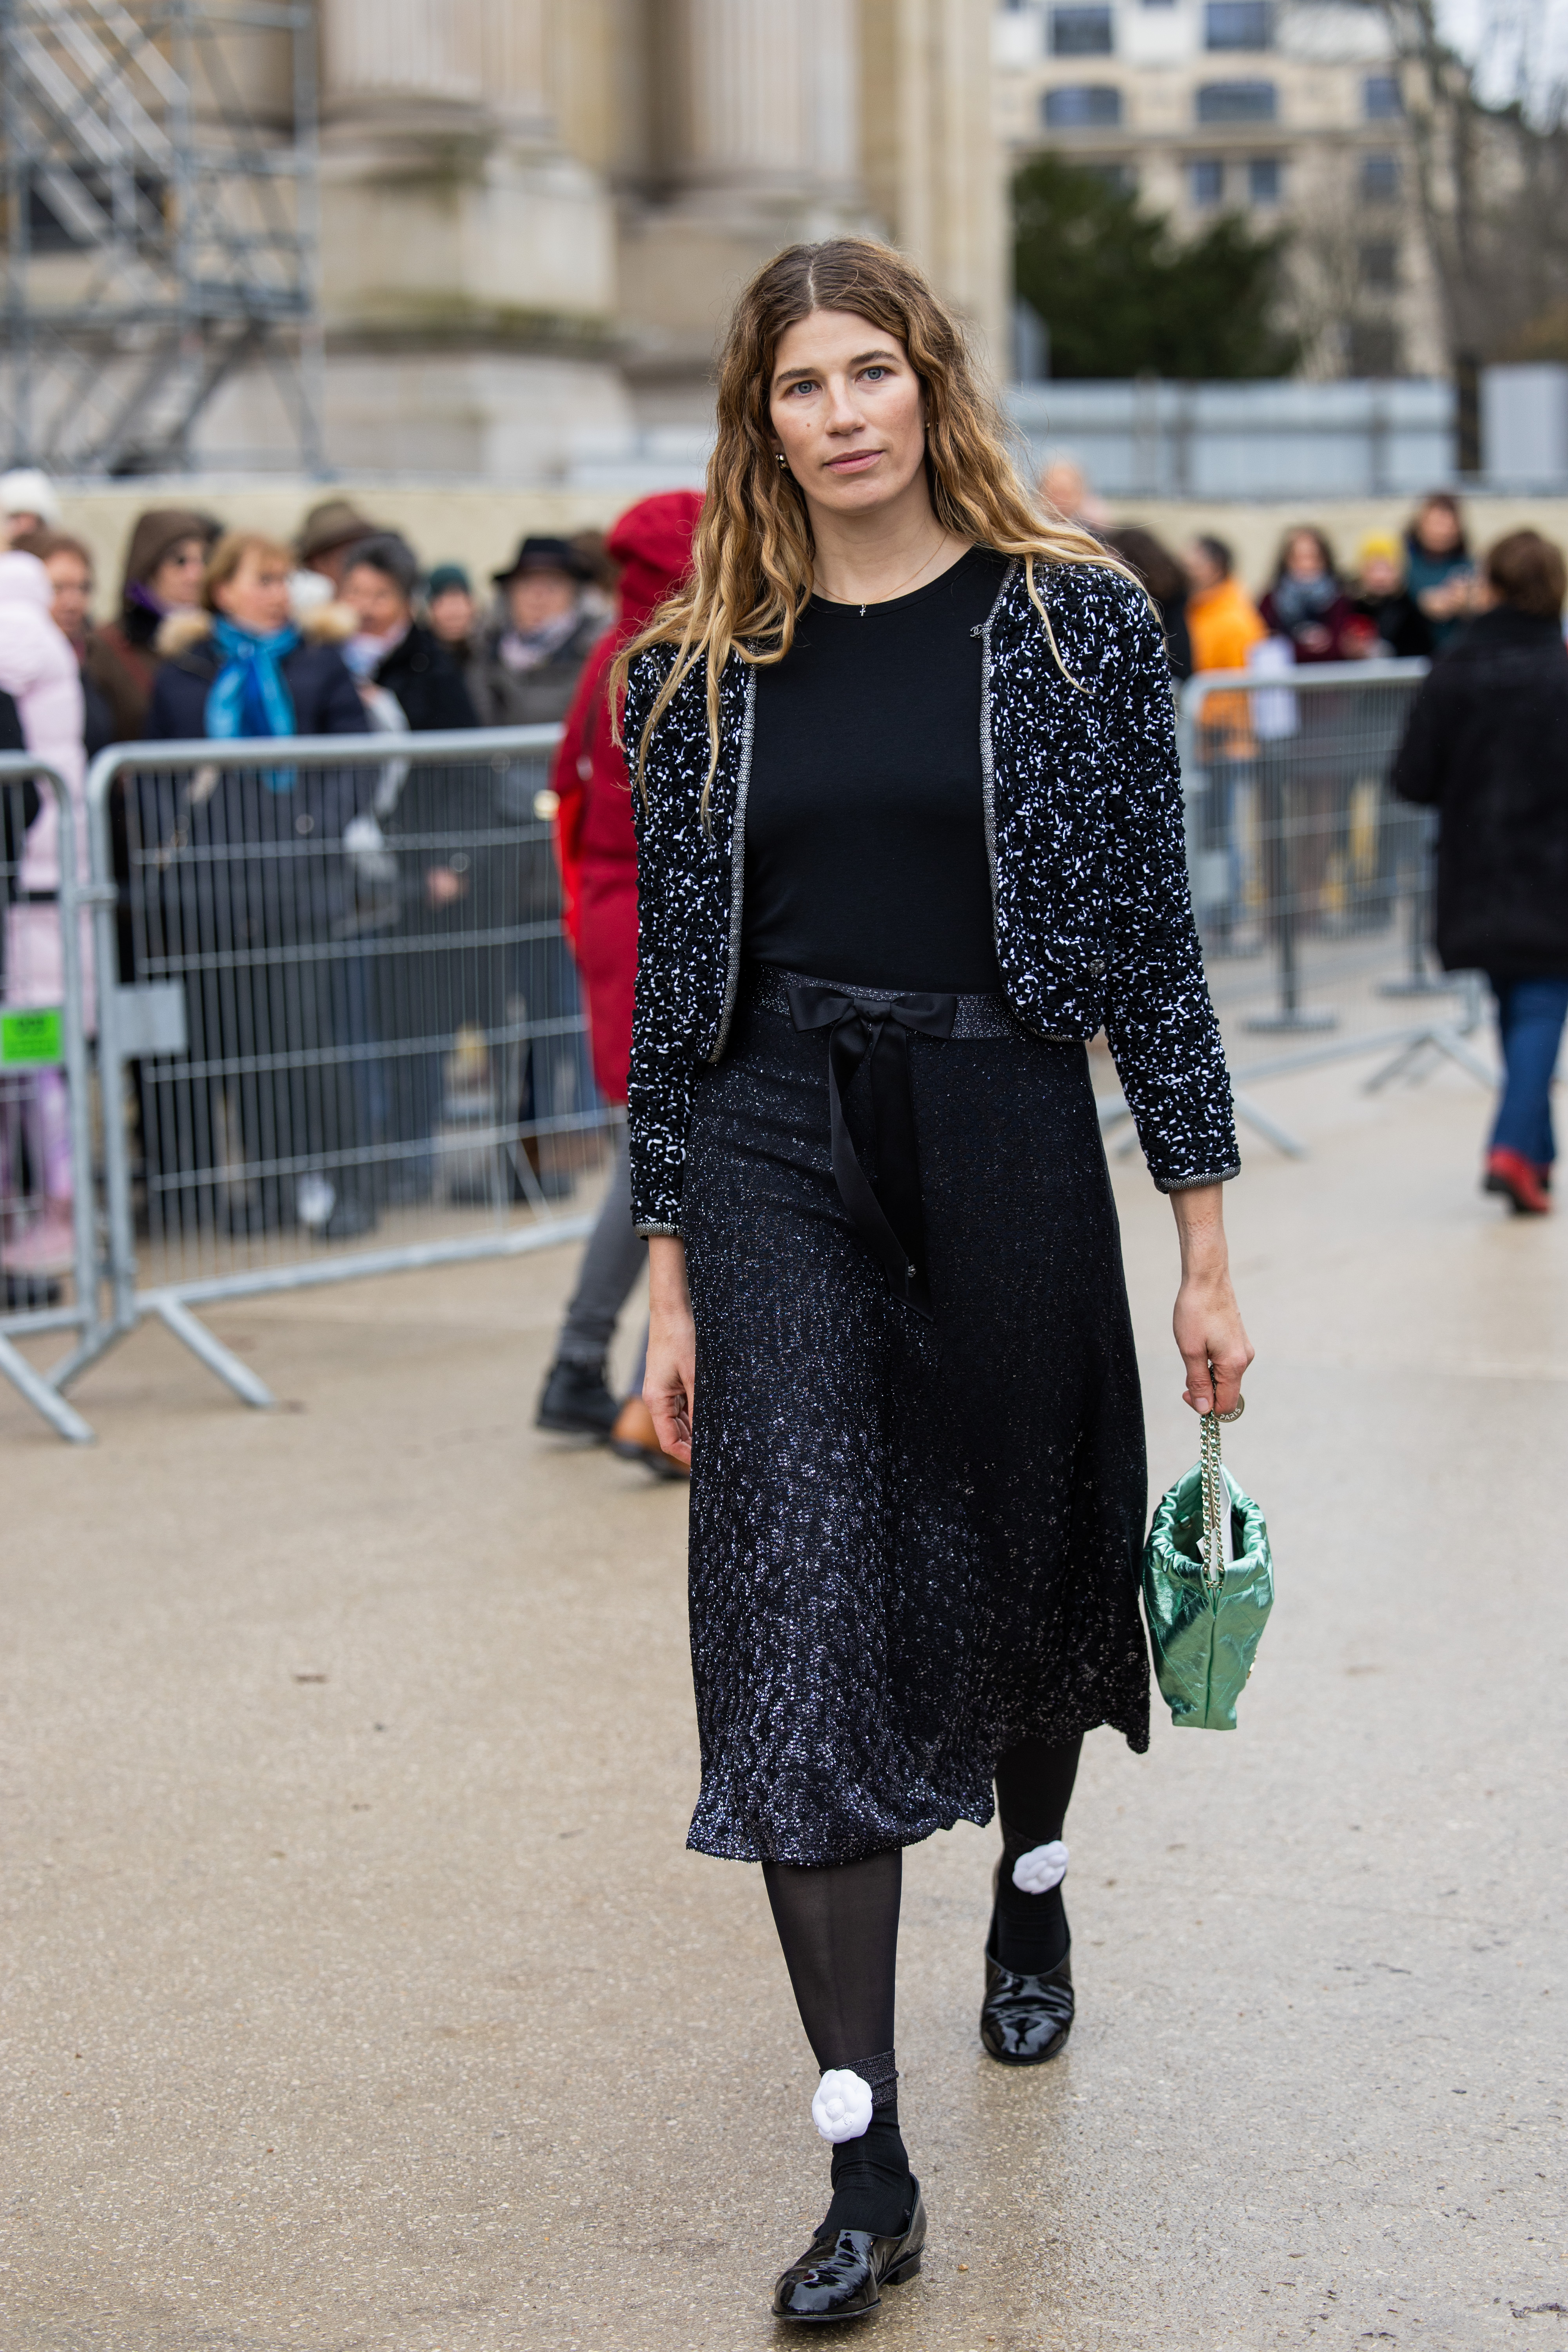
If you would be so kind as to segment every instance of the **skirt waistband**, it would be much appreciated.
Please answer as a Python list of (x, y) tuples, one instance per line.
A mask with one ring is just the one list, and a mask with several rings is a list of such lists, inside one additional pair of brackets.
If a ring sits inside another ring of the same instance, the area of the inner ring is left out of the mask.
[[(752, 964), (745, 999), (752, 1009), (792, 1016), (791, 985), (826, 990), (866, 1006), (896, 1003), (902, 998), (929, 996), (931, 992), (873, 988), (835, 982), (763, 963)], [(1006, 1038), (1027, 1034), (1000, 992), (942, 992), (940, 1000), (956, 1006), (952, 1025), (945, 1034), (957, 1041)]]

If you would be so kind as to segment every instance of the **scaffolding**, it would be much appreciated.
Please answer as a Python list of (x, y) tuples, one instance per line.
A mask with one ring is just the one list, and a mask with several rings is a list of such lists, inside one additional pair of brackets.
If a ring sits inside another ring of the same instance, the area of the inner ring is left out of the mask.
[[(322, 471), (315, 10), (310, 0), (237, 0), (233, 6), (179, 0), (0, 0), (0, 125), (5, 169), (4, 352), (0, 356), (0, 443), (7, 460), (79, 478), (191, 471), (204, 463)], [(219, 451), (197, 429), (225, 386), (238, 440)]]

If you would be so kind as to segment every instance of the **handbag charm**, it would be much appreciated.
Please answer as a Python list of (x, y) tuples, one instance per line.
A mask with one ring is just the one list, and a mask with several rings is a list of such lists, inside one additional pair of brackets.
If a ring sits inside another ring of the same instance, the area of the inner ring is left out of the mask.
[(1156, 1509), (1143, 1552), (1142, 1586), (1159, 1686), (1177, 1727), (1235, 1728), (1237, 1701), (1249, 1676), (1275, 1591), (1267, 1526), (1259, 1507), (1243, 1492), (1221, 1463), (1219, 1423), (1238, 1419), (1244, 1408), (1239, 1401), (1233, 1412), (1201, 1417), (1201, 1459), (1163, 1495)]

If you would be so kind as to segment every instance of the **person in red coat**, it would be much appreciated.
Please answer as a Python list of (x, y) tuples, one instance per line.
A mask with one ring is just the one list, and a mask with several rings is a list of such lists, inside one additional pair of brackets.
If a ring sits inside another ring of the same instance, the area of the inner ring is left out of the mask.
[[(701, 498), (696, 491), (672, 491), (643, 499), (618, 520), (606, 541), (606, 553), (620, 566), (618, 625), (602, 637), (588, 658), (568, 712), (552, 780), (558, 799), (557, 849), (563, 886), (563, 919), (586, 994), (595, 1076), (608, 1104), (626, 1106), (637, 950), (637, 867), (627, 768), (613, 735), (608, 677), (615, 657), (687, 572)], [(540, 1399), (536, 1426), (606, 1440), (621, 1454), (645, 1462), (662, 1475), (688, 1475), (658, 1444), (650, 1413), (642, 1400), (640, 1362), (626, 1400), (616, 1400), (606, 1381), (606, 1357), (617, 1318), (644, 1265), (647, 1244), (632, 1230), (627, 1130), (620, 1124), (612, 1175)]]

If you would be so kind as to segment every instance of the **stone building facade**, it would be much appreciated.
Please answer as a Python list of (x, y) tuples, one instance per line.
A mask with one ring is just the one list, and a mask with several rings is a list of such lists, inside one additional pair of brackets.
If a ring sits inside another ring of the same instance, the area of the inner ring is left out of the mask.
[[(1008, 292), (1003, 157), (993, 131), (992, 0), (321, 0), (321, 189), (326, 451), (338, 467), (566, 484), (633, 462), (644, 476), (667, 446), (683, 473), (711, 410), (710, 373), (715, 337), (735, 288), (785, 241), (860, 228), (890, 237), (921, 262), (1005, 367)], [(213, 404), (202, 437), (215, 450), (256, 441), (264, 388), (241, 377)]]
[(1380, 10), (1353, 0), (1002, 0), (995, 24), (997, 127), (1014, 165), (1045, 144), (1128, 184), (1188, 236), (1226, 208), (1245, 211), (1258, 227), (1289, 226), (1289, 301), (1306, 348), (1305, 373), (1325, 377), (1447, 373), (1437, 300), (1418, 215), (1399, 69)]

